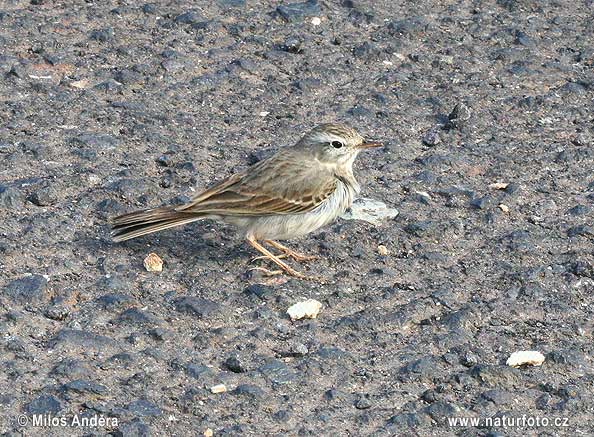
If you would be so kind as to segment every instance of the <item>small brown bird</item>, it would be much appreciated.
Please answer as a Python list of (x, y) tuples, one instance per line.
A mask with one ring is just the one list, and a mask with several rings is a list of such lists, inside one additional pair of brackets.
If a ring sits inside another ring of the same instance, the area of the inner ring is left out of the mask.
[[(188, 203), (173, 207), (165, 207), (143, 210), (112, 218), (112, 233), (114, 241), (122, 241), (176, 226), (207, 218), (224, 221), (240, 228), (248, 242), (267, 259), (276, 264), (282, 271), (266, 272), (273, 274), (285, 272), (298, 278), (311, 279), (286, 264), (281, 258), (291, 257), (298, 262), (315, 258), (300, 254), (275, 241), (302, 236), (332, 222), (349, 208), (360, 188), (353, 174), (353, 162), (361, 150), (382, 146), (376, 142), (367, 142), (354, 129), (342, 124), (323, 124), (306, 133), (293, 147), (284, 148), (268, 159), (259, 162), (244, 171), (231, 176), (197, 195)], [(277, 256), (258, 241), (283, 252)]]

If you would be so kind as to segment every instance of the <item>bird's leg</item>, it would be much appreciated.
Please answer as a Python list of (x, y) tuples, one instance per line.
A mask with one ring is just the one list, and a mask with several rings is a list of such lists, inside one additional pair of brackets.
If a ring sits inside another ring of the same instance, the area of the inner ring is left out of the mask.
[[(256, 270), (262, 272), (265, 276), (269, 277), (270, 276), (274, 276), (283, 274), (283, 270), (269, 270), (265, 268), (261, 267), (253, 267), (248, 270), (251, 271)], [(267, 257), (263, 257), (261, 258), (265, 258)]]
[(314, 260), (317, 258), (314, 256), (310, 256), (302, 254), (291, 249), (287, 247), (282, 244), (272, 240), (264, 240), (265, 243), (283, 252), (285, 256), (288, 256), (299, 262), (306, 261)]
[(257, 242), (254, 238), (250, 236), (247, 240), (249, 244), (265, 256), (265, 258), (270, 260), (278, 266), (284, 271), (288, 274), (295, 277), (303, 279), (308, 279), (308, 277), (297, 271), (292, 268), (288, 265), (282, 261), (275, 255), (263, 246)]

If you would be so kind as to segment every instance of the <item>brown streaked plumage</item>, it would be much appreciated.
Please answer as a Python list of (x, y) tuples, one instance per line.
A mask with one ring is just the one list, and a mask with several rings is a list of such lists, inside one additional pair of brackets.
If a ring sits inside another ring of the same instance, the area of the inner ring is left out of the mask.
[[(242, 229), (248, 242), (261, 253), (287, 273), (300, 278), (306, 277), (289, 266), (280, 259), (287, 256), (299, 261), (312, 258), (297, 253), (275, 241), (304, 235), (332, 221), (349, 207), (360, 188), (352, 172), (353, 161), (362, 149), (381, 146), (377, 143), (367, 142), (353, 129), (342, 124), (323, 124), (306, 133), (295, 146), (282, 149), (271, 157), (218, 183), (194, 197), (190, 202), (174, 207), (165, 207), (138, 211), (116, 217), (112, 220), (112, 233), (114, 241), (123, 241), (143, 235), (206, 218), (224, 221), (235, 225)], [(273, 254), (257, 241), (261, 240), (284, 253), (280, 256)]]

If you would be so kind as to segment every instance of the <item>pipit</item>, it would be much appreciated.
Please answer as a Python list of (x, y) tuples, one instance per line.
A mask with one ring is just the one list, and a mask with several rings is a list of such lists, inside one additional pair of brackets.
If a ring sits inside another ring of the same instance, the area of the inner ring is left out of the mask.
[[(122, 241), (176, 226), (208, 218), (222, 221), (236, 226), (241, 229), (248, 243), (264, 256), (258, 257), (270, 260), (282, 269), (267, 273), (274, 274), (285, 272), (298, 278), (313, 279), (293, 269), (281, 259), (289, 257), (297, 261), (305, 261), (313, 258), (298, 253), (276, 241), (289, 239), (305, 235), (333, 221), (350, 207), (360, 188), (353, 174), (353, 162), (361, 150), (382, 146), (378, 143), (367, 141), (353, 129), (343, 124), (323, 124), (306, 133), (293, 147), (284, 148), (271, 157), (259, 162), (242, 172), (233, 175), (197, 195), (187, 203), (172, 207), (163, 207), (138, 211), (112, 218), (112, 233), (114, 241)], [(263, 245), (260, 241), (282, 253), (277, 255)]]

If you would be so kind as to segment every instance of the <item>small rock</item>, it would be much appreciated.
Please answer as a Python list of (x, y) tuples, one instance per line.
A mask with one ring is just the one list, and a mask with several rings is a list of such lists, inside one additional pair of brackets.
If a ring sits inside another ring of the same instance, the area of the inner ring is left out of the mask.
[(16, 189), (12, 187), (0, 186), (0, 208), (3, 207), (7, 209), (16, 209), (22, 205), (23, 201), (23, 195)]
[(161, 272), (163, 268), (163, 262), (161, 258), (156, 254), (155, 253), (151, 253), (144, 259), (143, 263), (146, 270), (150, 272)]
[(422, 139), (422, 143), (428, 146), (433, 147), (441, 143), (441, 139), (439, 135), (439, 133), (436, 129), (432, 129), (425, 134)]
[(51, 205), (56, 202), (58, 195), (57, 190), (51, 185), (41, 188), (32, 193), (28, 198), (29, 201), (38, 206), (47, 206)]
[(495, 190), (505, 190), (509, 185), (508, 183), (498, 182), (488, 185), (490, 186), (488, 187)]
[(271, 359), (261, 366), (258, 370), (263, 375), (273, 383), (282, 385), (283, 384), (288, 384), (294, 382), (297, 376), (293, 370), (288, 367), (285, 363), (276, 359)]
[(62, 386), (63, 391), (79, 393), (86, 393), (103, 394), (107, 392), (107, 387), (97, 383), (91, 381), (80, 379), (78, 379), (67, 383)]
[(293, 321), (298, 320), (305, 318), (309, 318), (311, 319), (316, 318), (320, 311), (322, 307), (321, 303), (313, 299), (308, 299), (308, 300), (292, 305), (287, 311), (287, 313)]
[(177, 310), (181, 312), (185, 312), (200, 318), (204, 318), (219, 310), (221, 305), (213, 301), (202, 298), (191, 296), (186, 296), (176, 299), (174, 302)]
[(204, 431), (203, 436), (206, 437), (213, 437), (214, 433), (212, 429), (210, 428), (208, 428)]
[(469, 108), (463, 103), (457, 103), (451, 113), (448, 116), (448, 121), (444, 127), (448, 130), (454, 129), (458, 129), (462, 128), (471, 117), (471, 112)]
[(132, 414), (138, 416), (159, 416), (162, 414), (162, 410), (158, 406), (153, 403), (146, 400), (141, 399), (132, 402), (128, 405), (126, 409)]
[(70, 86), (74, 88), (80, 89), (84, 89), (88, 87), (89, 85), (89, 81), (86, 79), (82, 79), (80, 80), (71, 82), (69, 85)]
[(263, 397), (265, 393), (261, 388), (255, 385), (249, 384), (239, 384), (231, 393), (234, 395), (238, 395), (250, 397), (254, 399), (259, 399)]
[(362, 410), (371, 408), (372, 404), (367, 395), (359, 397), (359, 398), (355, 403), (354, 405), (356, 409)]
[(315, 26), (317, 26), (321, 24), (321, 19), (318, 17), (313, 17), (311, 21), (311, 24)]
[(21, 304), (31, 303), (42, 300), (46, 297), (47, 281), (42, 275), (32, 275), (14, 280), (4, 287), (3, 294), (4, 294), (14, 301)]
[(211, 393), (216, 394), (223, 393), (227, 391), (227, 386), (226, 388), (225, 384), (217, 384), (219, 385), (212, 386), (210, 389)]
[(384, 203), (380, 201), (368, 198), (359, 198), (353, 202), (351, 208), (344, 213), (340, 218), (347, 220), (362, 220), (377, 226), (381, 225), (386, 220), (395, 218), (399, 214), (398, 210), (389, 207)]
[(26, 405), (24, 409), (27, 413), (32, 414), (50, 414), (54, 415), (61, 411), (63, 407), (61, 403), (58, 399), (51, 395), (43, 394), (30, 402)]
[(247, 371), (247, 368), (245, 364), (239, 357), (235, 356), (232, 356), (226, 359), (224, 364), (226, 368), (235, 373), (243, 373)]
[(319, 15), (321, 11), (317, 0), (309, 0), (299, 3), (292, 3), (285, 5), (281, 5), (277, 7), (277, 11), (279, 15), (283, 17), (286, 21), (290, 22), (294, 22), (301, 21), (306, 17), (315, 16)]
[(187, 12), (179, 15), (175, 17), (174, 21), (177, 23), (184, 24), (194, 24), (202, 22), (206, 21), (205, 20), (198, 12), (194, 11), (189, 11)]
[(299, 38), (295, 37), (288, 37), (283, 46), (281, 47), (284, 51), (295, 54), (302, 53), (302, 42)]
[(498, 207), (501, 211), (505, 213), (509, 213), (510, 209), (507, 205), (503, 204), (499, 204)]
[(579, 225), (568, 229), (567, 234), (569, 237), (582, 236), (594, 236), (594, 227), (586, 225)]
[(379, 245), (378, 248), (378, 253), (382, 256), (387, 256), (389, 253), (389, 251), (386, 246), (382, 245)]
[(537, 351), (518, 351), (513, 353), (512, 353), (506, 362), (507, 365), (513, 367), (519, 367), (525, 365), (536, 366), (540, 366), (544, 362), (545, 358), (543, 354)]
[(109, 27), (106, 28), (92, 31), (90, 34), (90, 39), (95, 40), (99, 42), (109, 42), (113, 40), (114, 38), (114, 32), (113, 28)]

